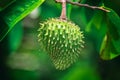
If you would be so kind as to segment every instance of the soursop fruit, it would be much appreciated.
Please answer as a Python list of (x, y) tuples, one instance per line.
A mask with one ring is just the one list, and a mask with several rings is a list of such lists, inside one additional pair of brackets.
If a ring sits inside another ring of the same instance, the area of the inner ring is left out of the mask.
[(84, 36), (83, 35), (81, 30), (80, 32), (80, 27), (76, 25), (72, 22), (71, 21), (63, 20), (55, 18), (51, 18), (53, 19), (49, 19), (42, 23), (40, 23), (40, 28), (38, 29), (39, 33), (38, 36), (39, 40), (38, 40), (40, 45), (42, 48), (43, 49), (47, 52), (50, 57), (56, 68), (56, 69), (63, 70), (67, 68), (77, 60), (81, 54), (81, 50), (83, 46), (84, 41), (83, 40)]

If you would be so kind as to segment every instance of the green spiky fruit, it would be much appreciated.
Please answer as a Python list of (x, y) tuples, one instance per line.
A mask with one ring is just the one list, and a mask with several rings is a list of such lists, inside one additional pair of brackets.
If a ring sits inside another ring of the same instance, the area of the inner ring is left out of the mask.
[(83, 36), (82, 32), (81, 32), (79, 27), (73, 23), (69, 21), (57, 19), (52, 19), (54, 18), (50, 19), (42, 23), (41, 24), (40, 28), (38, 29), (39, 33), (38, 38), (39, 36), (39, 41), (42, 48), (43, 49), (48, 53), (50, 57), (56, 68), (57, 69), (63, 70), (67, 68), (74, 62), (78, 59), (81, 53), (81, 49), (83, 46), (84, 41), (83, 40)]

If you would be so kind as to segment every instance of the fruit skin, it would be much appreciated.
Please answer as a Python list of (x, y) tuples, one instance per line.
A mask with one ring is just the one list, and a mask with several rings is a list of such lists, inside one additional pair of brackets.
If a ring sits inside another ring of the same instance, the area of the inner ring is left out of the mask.
[(51, 18), (53, 19), (49, 19), (42, 23), (40, 23), (40, 28), (38, 29), (39, 33), (38, 36), (39, 40), (38, 40), (42, 49), (44, 49), (49, 55), (56, 68), (56, 69), (63, 70), (67, 68), (77, 60), (81, 54), (81, 49), (83, 46), (83, 42), (84, 44), (83, 37), (84, 39), (82, 32), (81, 32), (79, 27), (73, 23), (69, 21), (57, 19), (58, 18)]

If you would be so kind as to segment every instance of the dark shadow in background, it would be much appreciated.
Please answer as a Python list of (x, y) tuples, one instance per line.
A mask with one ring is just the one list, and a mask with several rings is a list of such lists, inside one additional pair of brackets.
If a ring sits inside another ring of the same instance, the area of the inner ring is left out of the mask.
[(0, 80), (9, 80), (9, 76), (7, 70), (8, 72), (8, 69), (6, 65), (6, 61), (8, 54), (9, 56), (9, 52), (8, 43), (9, 45), (8, 41), (8, 37), (6, 36), (0, 43)]
[(120, 56), (117, 57), (112, 60), (107, 60), (109, 61), (101, 60), (100, 58), (99, 65), (99, 69), (101, 77), (102, 80), (120, 80)]

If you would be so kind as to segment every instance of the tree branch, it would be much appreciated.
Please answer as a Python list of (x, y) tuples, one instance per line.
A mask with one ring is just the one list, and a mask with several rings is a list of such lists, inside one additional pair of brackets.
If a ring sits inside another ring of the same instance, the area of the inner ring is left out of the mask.
[(70, 4), (79, 6), (83, 7), (87, 7), (88, 8), (101, 10), (106, 12), (110, 12), (110, 11), (102, 7), (92, 6), (91, 6), (87, 4), (83, 4), (76, 2), (71, 2), (70, 0), (66, 0), (66, 2)]

